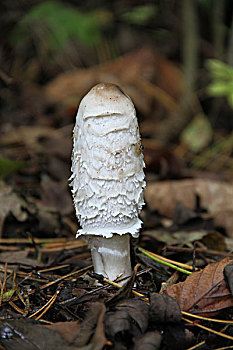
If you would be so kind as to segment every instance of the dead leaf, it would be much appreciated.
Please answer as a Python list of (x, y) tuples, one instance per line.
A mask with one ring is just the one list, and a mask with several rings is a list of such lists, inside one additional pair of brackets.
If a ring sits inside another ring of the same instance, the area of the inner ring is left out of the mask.
[(179, 306), (175, 300), (171, 297), (168, 295), (162, 295), (157, 293), (153, 293), (151, 294), (150, 295), (150, 321), (153, 323), (165, 323), (170, 322), (174, 323), (181, 322), (182, 315)]
[(184, 282), (181, 282), (168, 287), (164, 292), (174, 298), (178, 303), (182, 311), (184, 311), (199, 315), (210, 315), (218, 312), (225, 308), (233, 306), (233, 301), (231, 293), (226, 286), (226, 282), (224, 281), (223, 270), (226, 265), (228, 265), (231, 260), (230, 258), (225, 258), (219, 262), (210, 264), (208, 264), (201, 272), (195, 272), (188, 276)]
[(109, 338), (114, 341), (117, 339), (122, 337), (122, 342), (125, 336), (137, 337), (143, 335), (147, 329), (149, 320), (149, 306), (144, 301), (135, 299), (131, 299), (120, 303), (112, 310), (108, 311), (105, 318), (105, 327), (106, 333)]
[(135, 267), (129, 280), (124, 284), (122, 288), (121, 288), (115, 293), (113, 297), (106, 301), (105, 304), (107, 307), (111, 307), (114, 305), (115, 305), (124, 299), (128, 299), (130, 296), (132, 292), (132, 288), (133, 288), (137, 272), (138, 269), (140, 265), (138, 263)]
[(192, 220), (199, 218), (199, 215), (192, 210), (184, 206), (185, 205), (181, 202), (177, 202), (174, 208), (174, 223), (178, 225), (183, 225), (187, 223)]
[(92, 346), (91, 350), (101, 350), (106, 343), (106, 339), (104, 329), (104, 321), (105, 313), (106, 309), (104, 304), (99, 302), (91, 303), (91, 307), (88, 312), (84, 321), (80, 326), (80, 331), (73, 342), (73, 344), (79, 347), (86, 346), (84, 345), (91, 344)]
[(40, 325), (29, 319), (25, 320), (21, 319), (22, 320), (14, 320), (0, 321), (1, 343), (6, 350), (46, 350), (55, 350), (59, 349), (68, 350), (74, 350), (78, 347), (69, 344), (59, 333), (53, 330), (48, 329)]
[[(157, 100), (168, 109), (167, 100), (175, 101), (180, 98), (183, 88), (183, 77), (181, 71), (170, 62), (163, 56), (158, 53), (152, 46), (145, 46), (137, 50), (129, 53), (113, 62), (106, 63), (89, 69), (82, 69), (67, 73), (63, 73), (48, 84), (45, 88), (46, 95), (52, 100), (67, 106), (75, 105), (79, 102), (76, 98), (81, 98), (94, 85), (102, 81), (114, 83), (122, 87), (135, 103), (136, 107), (142, 114), (147, 115), (151, 114), (153, 98)], [(154, 84), (149, 83), (153, 81)], [(167, 97), (165, 100), (164, 95)]]
[(233, 262), (230, 262), (224, 269), (224, 275), (227, 282), (227, 285), (230, 291), (231, 291), (232, 297), (233, 295)]
[(67, 181), (65, 182), (59, 182), (51, 180), (49, 177), (45, 176), (42, 177), (41, 186), (42, 191), (41, 194), (42, 200), (41, 204), (47, 207), (52, 208), (56, 210), (63, 215), (65, 215), (69, 214), (73, 212), (73, 207), (72, 198), (69, 190)]
[(78, 321), (72, 321), (68, 322), (57, 322), (51, 325), (46, 325), (42, 326), (45, 327), (51, 330), (53, 330), (57, 332), (65, 339), (70, 343), (72, 343), (78, 335), (80, 331), (80, 325)]
[(168, 323), (164, 325), (163, 334), (163, 343), (166, 349), (173, 350), (182, 350), (187, 349), (184, 325), (181, 323), (177, 324), (173, 323)]
[(221, 228), (221, 227), (225, 229), (228, 236), (232, 238), (233, 238), (233, 210), (232, 208), (226, 209), (225, 210), (223, 206), (223, 211), (220, 207), (219, 210), (219, 211), (214, 214), (214, 223), (216, 227)]
[[(228, 212), (233, 212), (233, 187), (231, 183), (220, 182), (208, 179), (187, 179), (189, 180), (167, 181), (152, 183), (148, 183), (145, 192), (145, 199), (151, 210), (158, 210), (160, 214), (173, 218), (174, 216), (174, 209), (177, 202), (183, 203), (185, 207), (194, 210), (196, 206), (196, 198), (199, 197), (200, 201), (200, 206), (208, 211), (209, 214), (214, 218), (218, 218), (218, 224), (219, 222), (219, 213)], [(227, 234), (233, 237), (233, 216), (230, 215), (226, 228), (228, 230)], [(225, 223), (222, 220), (221, 224), (225, 228)]]
[(58, 130), (51, 127), (39, 125), (40, 126), (21, 126), (11, 131), (1, 135), (1, 144), (9, 146), (11, 144), (16, 144), (18, 143), (23, 144), (32, 149), (36, 151), (43, 151), (43, 147), (40, 143), (40, 139), (47, 138), (60, 138), (64, 137), (64, 136), (61, 131)]
[[(166, 146), (153, 139), (142, 139), (142, 144), (144, 148), (143, 152), (146, 165), (146, 173), (151, 172), (157, 175), (160, 179), (171, 178), (179, 178), (183, 176), (184, 171), (185, 167), (184, 163), (181, 158), (180, 158)], [(150, 125), (150, 130), (153, 129)], [(142, 130), (141, 126), (139, 130)], [(144, 134), (143, 131), (140, 132)]]
[(205, 230), (195, 230), (189, 231), (183, 230), (179, 230), (176, 232), (170, 232), (163, 229), (157, 230), (151, 230), (143, 231), (142, 236), (147, 236), (157, 240), (158, 242), (162, 242), (168, 245), (181, 245), (185, 245), (193, 249), (193, 242), (197, 241), (201, 241), (210, 249), (219, 250), (217, 251), (231, 250), (233, 246), (227, 244), (226, 238), (218, 232), (209, 232)]
[(35, 266), (36, 264), (36, 259), (28, 258), (29, 253), (25, 250), (21, 250), (17, 251), (11, 251), (1, 252), (0, 255), (0, 261), (5, 263), (6, 262), (13, 264), (19, 264), (24, 265)]
[(155, 331), (151, 332), (148, 332), (139, 339), (138, 338), (135, 342), (134, 350), (159, 350), (160, 348), (161, 343), (162, 339), (162, 336), (159, 331)]
[(0, 204), (1, 202), (0, 209), (0, 234), (1, 236), (3, 224), (5, 219), (9, 213), (12, 213), (13, 215), (17, 220), (22, 222), (26, 220), (28, 216), (26, 209), (29, 207), (29, 204), (21, 197), (16, 193), (13, 190), (10, 186), (6, 184), (2, 181), (0, 181)]
[(49, 155), (56, 156), (64, 160), (68, 160), (66, 159), (71, 156), (72, 150), (72, 129), (70, 128), (69, 132), (65, 135), (59, 135), (62, 137), (56, 138), (57, 137), (47, 138), (44, 137), (41, 141), (41, 144), (44, 148), (45, 153), (48, 153)]

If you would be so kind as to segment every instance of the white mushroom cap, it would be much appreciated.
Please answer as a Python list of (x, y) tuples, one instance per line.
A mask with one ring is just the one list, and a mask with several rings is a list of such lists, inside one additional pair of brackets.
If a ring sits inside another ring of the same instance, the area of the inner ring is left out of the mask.
[(143, 156), (140, 150), (140, 138), (137, 119), (134, 106), (131, 100), (117, 85), (105, 83), (94, 86), (83, 99), (80, 104), (76, 119), (73, 138), (72, 178), (72, 192), (76, 213), (82, 228), (78, 232), (77, 236), (82, 235), (95, 235), (109, 238), (116, 234), (122, 235), (129, 233), (136, 238), (142, 223), (138, 216), (144, 203), (143, 198), (143, 189), (145, 185), (143, 169), (144, 165)]

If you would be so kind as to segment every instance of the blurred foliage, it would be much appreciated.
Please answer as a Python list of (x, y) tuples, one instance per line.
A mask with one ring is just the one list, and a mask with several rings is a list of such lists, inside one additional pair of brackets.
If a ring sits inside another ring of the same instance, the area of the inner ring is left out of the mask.
[(4, 159), (0, 157), (0, 178), (3, 178), (14, 172), (15, 172), (20, 169), (23, 168), (29, 164), (25, 161), (13, 161)]
[(37, 41), (46, 38), (47, 49), (53, 54), (55, 54), (59, 51), (63, 50), (69, 41), (73, 39), (75, 40), (79, 40), (87, 45), (97, 45), (101, 39), (101, 26), (103, 23), (103, 16), (101, 16), (99, 12), (95, 11), (84, 13), (80, 12), (77, 8), (63, 4), (57, 1), (46, 1), (34, 6), (15, 26), (11, 34), (11, 42), (14, 46), (23, 41), (33, 36)]
[(123, 14), (122, 12), (121, 18), (125, 21), (132, 24), (139, 25), (143, 25), (155, 17), (157, 11), (157, 7), (153, 4), (146, 4), (148, 5), (137, 6), (130, 8), (125, 8)]
[(199, 152), (207, 146), (210, 142), (212, 138), (213, 134), (213, 130), (211, 126), (211, 124), (205, 115), (200, 113), (200, 114), (196, 115), (189, 124), (183, 131), (181, 134), (181, 141), (187, 145), (190, 151), (194, 153), (198, 153)]
[(230, 106), (233, 108), (233, 67), (230, 66), (219, 60), (215, 59), (210, 59), (208, 60), (207, 61), (207, 67), (209, 71), (209, 75), (211, 80), (209, 86), (208, 84), (207, 90), (208, 94), (213, 97), (226, 97), (227, 100)]

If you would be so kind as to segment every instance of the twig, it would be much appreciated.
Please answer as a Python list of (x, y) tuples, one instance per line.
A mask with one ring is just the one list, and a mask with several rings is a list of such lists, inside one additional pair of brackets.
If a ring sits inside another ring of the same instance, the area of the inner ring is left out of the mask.
[(201, 346), (205, 344), (205, 341), (203, 341), (195, 345), (190, 348), (186, 349), (187, 350), (195, 350), (199, 348)]
[(46, 304), (41, 307), (41, 308), (29, 316), (29, 318), (33, 318), (35, 316), (39, 313), (42, 312), (41, 315), (38, 316), (34, 319), (38, 320), (44, 315), (55, 301), (60, 291), (58, 289), (55, 294), (50, 298)]
[(149, 252), (140, 247), (139, 246), (138, 250), (145, 255), (158, 262), (174, 269), (181, 272), (190, 275), (188, 274), (192, 274), (192, 272), (190, 271), (185, 270), (177, 266), (172, 263), (168, 262), (156, 257)]
[[(208, 249), (204, 248), (196, 248), (196, 252), (198, 253), (202, 253), (210, 255), (229, 257), (233, 257), (233, 254), (230, 254), (230, 253), (213, 250)], [(173, 246), (167, 246), (163, 249), (177, 252), (185, 252), (192, 253), (193, 251), (193, 249), (191, 248), (177, 247)]]
[(195, 321), (191, 321), (183, 317), (182, 318), (184, 321), (189, 323), (193, 325), (203, 329), (209, 332), (217, 335), (228, 339), (233, 340), (233, 337), (222, 333), (214, 330), (212, 329), (199, 324), (195, 323)]
[(220, 323), (229, 324), (233, 324), (233, 321), (223, 320), (221, 320), (210, 318), (205, 317), (196, 315), (183, 311), (182, 310), (182, 314), (186, 316), (193, 317), (191, 318), (196, 318), (201, 320), (213, 322)]
[[(152, 255), (152, 256), (156, 257), (160, 260), (162, 260), (169, 263), (173, 264), (185, 269), (190, 270), (193, 272), (193, 267), (189, 265), (185, 264), (175, 261), (172, 260), (159, 255), (142, 248), (140, 249), (142, 249), (146, 252)], [(198, 270), (198, 268), (195, 269)]]

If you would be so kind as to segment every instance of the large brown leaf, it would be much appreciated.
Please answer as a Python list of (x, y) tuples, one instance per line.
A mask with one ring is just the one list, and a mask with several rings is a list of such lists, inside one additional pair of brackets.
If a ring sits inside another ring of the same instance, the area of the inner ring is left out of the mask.
[[(129, 53), (119, 58), (112, 62), (105, 63), (97, 66), (86, 69), (80, 69), (70, 72), (63, 73), (46, 85), (45, 89), (45, 93), (48, 98), (67, 106), (76, 106), (78, 99), (82, 97), (92, 86), (102, 81), (114, 83), (122, 87), (123, 90), (130, 95), (138, 110), (145, 115), (150, 115), (152, 111), (154, 98), (158, 100), (164, 107), (170, 109), (176, 105), (176, 101), (179, 100), (183, 90), (183, 76), (180, 70), (164, 57), (160, 54), (151, 46), (144, 46), (139, 49)], [(168, 100), (173, 102), (168, 104)], [(167, 98), (163, 98), (164, 94)]]
[[(145, 199), (148, 205), (151, 210), (158, 210), (163, 215), (173, 218), (175, 205), (179, 202), (183, 203), (188, 209), (195, 209), (197, 195), (200, 199), (200, 204), (203, 209), (204, 207), (214, 219), (217, 226), (221, 226), (225, 228), (229, 236), (233, 237), (233, 203), (232, 199), (233, 195), (233, 188), (232, 183), (228, 183), (206, 179), (186, 179), (188, 180), (167, 181), (152, 183), (148, 183), (145, 192)], [(223, 216), (224, 212), (226, 215)]]
[(229, 258), (225, 258), (217, 263), (208, 264), (201, 272), (195, 272), (188, 276), (184, 282), (181, 282), (168, 287), (165, 292), (177, 301), (182, 311), (184, 311), (200, 315), (207, 315), (216, 313), (225, 308), (233, 306), (233, 298), (225, 283), (223, 273), (224, 267), (232, 260)]

